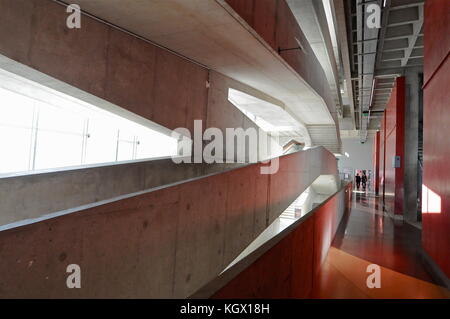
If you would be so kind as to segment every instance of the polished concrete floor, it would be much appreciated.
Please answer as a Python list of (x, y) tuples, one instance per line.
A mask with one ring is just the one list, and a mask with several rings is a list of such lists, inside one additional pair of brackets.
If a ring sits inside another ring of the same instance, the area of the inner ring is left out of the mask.
[[(313, 293), (313, 298), (450, 298), (450, 291), (435, 284), (423, 266), (420, 255), (421, 239), (421, 230), (403, 221), (395, 221), (384, 213), (379, 199), (373, 195), (355, 192), (350, 213), (342, 222), (325, 261), (318, 276), (317, 284)], [(366, 281), (371, 273), (367, 272), (367, 267), (372, 264), (380, 265), (380, 288), (368, 288)]]

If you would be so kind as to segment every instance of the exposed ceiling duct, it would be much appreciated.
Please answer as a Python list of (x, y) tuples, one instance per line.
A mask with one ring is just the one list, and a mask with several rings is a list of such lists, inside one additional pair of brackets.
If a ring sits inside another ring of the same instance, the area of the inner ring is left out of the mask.
[[(422, 67), (423, 63), (423, 0), (353, 0), (346, 2), (342, 0), (334, 0), (336, 15), (341, 16), (343, 3), (348, 33), (350, 59), (349, 64), (352, 75), (352, 84), (355, 101), (356, 129), (362, 142), (366, 140), (369, 135), (377, 130), (380, 126), (382, 116), (390, 97), (396, 78), (405, 74), (406, 69)], [(380, 28), (370, 28), (366, 21), (372, 18), (375, 4), (381, 9)], [(338, 21), (338, 28), (344, 25)], [(345, 69), (346, 63), (345, 58), (343, 64)], [(339, 39), (343, 39), (342, 33)]]
[(346, 7), (344, 1), (346, 0), (335, 0), (331, 3), (334, 10), (336, 18), (336, 31), (339, 42), (342, 61), (343, 81), (344, 85), (343, 88), (347, 96), (348, 110), (348, 114), (346, 114), (345, 103), (344, 103), (343, 117), (340, 123), (341, 130), (346, 129), (356, 130), (355, 109), (355, 100), (352, 81), (351, 54), (349, 44), (349, 38), (346, 17)]
[[(360, 128), (360, 135), (361, 141), (365, 141), (367, 138), (367, 131), (370, 118), (370, 111), (373, 101), (374, 87), (376, 82), (375, 77), (375, 65), (378, 43), (379, 29), (370, 26), (367, 22), (370, 18), (370, 14), (377, 14), (372, 12), (371, 8), (376, 2), (372, 1), (368, 2), (364, 1), (363, 2), (357, 1), (357, 34), (358, 88), (358, 99), (359, 117), (361, 125)], [(363, 114), (365, 112), (369, 112), (369, 116), (364, 118)], [(378, 6), (380, 6), (382, 0), (378, 1)]]

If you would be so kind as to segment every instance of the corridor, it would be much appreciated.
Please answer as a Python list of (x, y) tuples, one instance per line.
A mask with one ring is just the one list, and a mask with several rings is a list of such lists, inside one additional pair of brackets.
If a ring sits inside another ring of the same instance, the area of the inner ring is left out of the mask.
[[(337, 232), (327, 257), (318, 276), (317, 284), (313, 294), (314, 298), (395, 298), (450, 298), (450, 292), (446, 289), (434, 284), (433, 280), (424, 268), (420, 255), (421, 243), (421, 231), (417, 228), (402, 221), (393, 220), (383, 211), (380, 198), (370, 194), (354, 192), (352, 207), (349, 214), (342, 222)], [(366, 271), (369, 264), (375, 264), (380, 266), (381, 288), (367, 288), (366, 280), (371, 273)]]
[[(226, 313), (224, 300), (243, 300), (257, 311), (262, 298), (276, 317), (289, 307), (277, 307), (278, 300), (301, 300), (290, 313), (297, 313), (302, 304), (328, 303), (326, 299), (443, 298), (450, 301), (450, 101), (450, 0), (71, 0), (0, 0), (0, 299), (152, 299), (167, 318), (201, 317), (201, 313), (185, 311), (188, 305), (215, 307), (217, 319)], [(170, 310), (160, 299), (174, 300)]]

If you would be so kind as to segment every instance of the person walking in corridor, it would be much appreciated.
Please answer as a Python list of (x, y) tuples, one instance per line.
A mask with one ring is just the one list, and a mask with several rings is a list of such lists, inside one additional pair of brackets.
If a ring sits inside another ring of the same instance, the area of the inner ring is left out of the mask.
[(364, 191), (366, 190), (367, 179), (367, 176), (365, 172), (364, 170), (361, 178), (363, 192)]
[(361, 177), (358, 172), (355, 177), (356, 181), (356, 189), (359, 190), (360, 188), (361, 181)]

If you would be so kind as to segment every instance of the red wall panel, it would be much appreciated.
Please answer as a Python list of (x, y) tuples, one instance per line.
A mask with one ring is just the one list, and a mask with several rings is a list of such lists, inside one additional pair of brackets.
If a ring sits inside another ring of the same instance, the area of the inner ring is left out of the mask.
[(436, 71), (439, 70), (439, 66), (444, 62), (450, 50), (450, 1), (446, 0), (433, 0), (429, 1), (426, 1), (425, 9), (424, 30), (425, 35), (424, 38), (424, 53), (425, 57), (424, 64), (424, 83), (428, 82)]
[(396, 153), (396, 147), (395, 143), (396, 137), (396, 131), (394, 130), (386, 137), (386, 141), (385, 148), (386, 154), (385, 177), (384, 175), (385, 181), (384, 198), (386, 207), (388, 211), (392, 212), (395, 208), (395, 192), (396, 180), (395, 171), (396, 169), (392, 167), (392, 158)]
[[(385, 111), (385, 119), (382, 131), (384, 138), (383, 148), (384, 148), (383, 173), (384, 185), (383, 185), (385, 208), (391, 213), (398, 214), (403, 214), (404, 184), (404, 130), (405, 94), (405, 77), (400, 77), (396, 79), (395, 85)], [(400, 156), (400, 167), (393, 167), (394, 156)]]
[(328, 201), (324, 207), (317, 212), (314, 217), (314, 262), (314, 276), (319, 272), (320, 268), (326, 257), (333, 238), (334, 229), (333, 228), (333, 216), (337, 212), (336, 198), (332, 198), (332, 199)]
[(449, 57), (450, 51), (450, 2), (446, 0), (434, 0), (425, 2), (425, 25), (424, 30), (425, 46), (424, 69), (425, 73), (423, 126), (424, 148), (422, 210), (422, 221), (423, 225), (422, 242), (424, 249), (446, 274), (450, 278), (450, 148), (449, 144), (450, 128), (450, 61)]
[[(296, 231), (290, 234), (268, 251), (254, 263), (242, 272), (212, 297), (219, 299), (232, 298), (291, 298), (293, 293), (297, 296), (306, 296), (312, 291), (312, 275), (313, 271), (312, 254), (312, 235), (315, 221), (311, 218), (298, 227)], [(294, 248), (302, 253), (302, 257), (307, 259), (302, 260), (292, 252)], [(310, 248), (300, 247), (301, 243)], [(297, 273), (302, 270), (304, 274)], [(297, 283), (294, 287), (293, 283)]]
[(295, 252), (292, 257), (291, 290), (291, 296), (298, 298), (306, 298), (312, 293), (314, 272), (313, 266), (314, 256), (313, 252), (314, 246), (314, 218), (311, 218), (301, 225), (301, 230), (294, 232), (292, 239), (292, 251)]
[(373, 188), (377, 196), (379, 193), (379, 188), (380, 183), (379, 179), (380, 171), (380, 133), (379, 131), (375, 133), (373, 146), (374, 147), (373, 152)]
[(273, 48), (276, 49), (276, 28), (277, 18), (276, 16), (278, 0), (256, 0), (254, 3), (254, 16), (253, 27), (258, 34)]
[(380, 193), (383, 200), (384, 202), (385, 186), (385, 125), (386, 117), (384, 113), (381, 123), (380, 136), (380, 168), (379, 177)]
[[(322, 264), (326, 257), (338, 226), (339, 193), (320, 207), (293, 231), (265, 253), (252, 264), (239, 274), (212, 296), (216, 299), (240, 298), (310, 298), (316, 276)], [(344, 205), (346, 210), (350, 206), (352, 185), (350, 183), (345, 190)]]
[(276, 25), (277, 21), (276, 17), (277, 11), (278, 0), (226, 0), (227, 4), (237, 13), (274, 49), (277, 49), (276, 42)]

